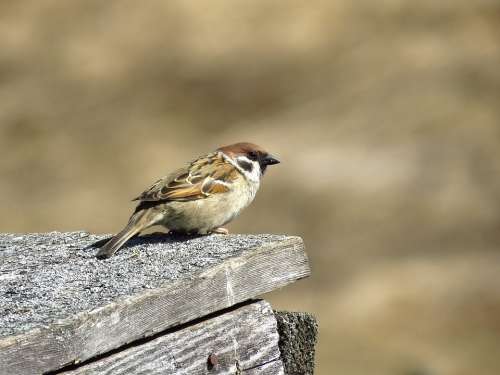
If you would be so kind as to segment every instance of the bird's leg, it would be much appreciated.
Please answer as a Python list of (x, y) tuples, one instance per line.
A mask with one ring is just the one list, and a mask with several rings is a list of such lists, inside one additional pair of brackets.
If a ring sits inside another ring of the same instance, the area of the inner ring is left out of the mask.
[(227, 235), (229, 234), (229, 230), (226, 228), (222, 227), (218, 227), (218, 228), (213, 229), (211, 232), (215, 234), (220, 234)]

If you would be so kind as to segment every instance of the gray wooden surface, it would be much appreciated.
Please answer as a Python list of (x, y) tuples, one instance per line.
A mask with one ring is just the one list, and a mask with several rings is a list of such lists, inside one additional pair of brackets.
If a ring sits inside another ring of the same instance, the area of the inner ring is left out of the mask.
[[(235, 374), (239, 371), (243, 374), (283, 374), (283, 368), (278, 347), (278, 336), (275, 318), (271, 308), (267, 302), (259, 301), (240, 307), (233, 311), (223, 314), (171, 333), (161, 336), (139, 346), (133, 347), (70, 371), (62, 373), (68, 375), (89, 375), (98, 374), (119, 375), (132, 374), (165, 375), (172, 374), (185, 375), (208, 374)], [(214, 365), (208, 360), (213, 357)]]
[(128, 343), (203, 316), (272, 290), (309, 275), (310, 271), (302, 240), (296, 237), (262, 235), (256, 236), (211, 236), (192, 239), (170, 239), (165, 236), (152, 236), (136, 239), (115, 257), (105, 261), (94, 260), (95, 249), (85, 249), (89, 244), (102, 237), (77, 232), (22, 235), (0, 235), (0, 335), (0, 374), (34, 374), (58, 369), (68, 364), (80, 362)]

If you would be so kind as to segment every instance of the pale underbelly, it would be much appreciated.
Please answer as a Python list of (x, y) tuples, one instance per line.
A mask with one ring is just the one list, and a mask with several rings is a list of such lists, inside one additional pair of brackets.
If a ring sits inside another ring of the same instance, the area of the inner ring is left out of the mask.
[(205, 234), (216, 228), (224, 225), (232, 220), (246, 207), (252, 202), (253, 196), (238, 195), (231, 193), (213, 197), (186, 202), (169, 202), (166, 206), (165, 218), (161, 224), (173, 231)]

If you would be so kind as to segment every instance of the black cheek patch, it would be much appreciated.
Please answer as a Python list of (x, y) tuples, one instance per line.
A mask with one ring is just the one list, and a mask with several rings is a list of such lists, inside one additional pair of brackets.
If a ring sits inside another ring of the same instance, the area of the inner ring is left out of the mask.
[(253, 171), (253, 164), (250, 162), (240, 159), (236, 161), (240, 167), (246, 171), (250, 173)]

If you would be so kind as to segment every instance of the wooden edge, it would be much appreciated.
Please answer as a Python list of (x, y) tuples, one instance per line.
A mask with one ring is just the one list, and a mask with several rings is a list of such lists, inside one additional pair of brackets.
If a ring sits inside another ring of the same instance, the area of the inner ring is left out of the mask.
[(25, 334), (6, 338), (0, 340), (0, 375), (29, 374), (53, 371), (72, 363), (77, 363), (117, 348), (131, 342), (214, 312), (281, 287), (309, 275), (310, 270), (302, 239), (298, 237), (291, 237), (285, 240), (270, 243), (245, 252), (241, 255), (227, 259), (219, 265), (200, 273), (193, 280), (182, 280), (167, 286), (120, 299), (101, 308), (63, 320), (44, 329), (36, 329)]
[(281, 358), (284, 366), (285, 374), (290, 375), (311, 375), (314, 373), (315, 357), (315, 346), (317, 341), (318, 325), (315, 317), (310, 314), (298, 312), (275, 311), (275, 315), (277, 322), (279, 337), (279, 346), (281, 354)]

